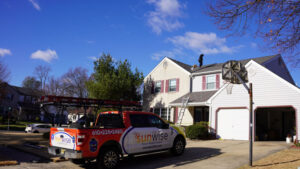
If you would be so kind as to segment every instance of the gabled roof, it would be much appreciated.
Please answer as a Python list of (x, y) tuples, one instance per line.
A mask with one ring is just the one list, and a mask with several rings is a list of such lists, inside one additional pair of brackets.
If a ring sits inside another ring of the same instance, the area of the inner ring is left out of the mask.
[(170, 58), (167, 59), (169, 59), (176, 63), (177, 64), (184, 69), (190, 72), (192, 72), (191, 68), (192, 66), (181, 62)]
[(198, 103), (205, 102), (218, 91), (216, 90), (212, 91), (206, 91), (196, 92), (188, 93), (181, 97), (180, 97), (177, 99), (171, 102), (170, 104), (175, 104), (182, 103), (182, 99), (188, 97), (189, 97), (189, 99), (188, 103)]
[[(201, 73), (213, 71), (221, 71), (222, 69), (222, 65), (225, 63), (215, 63), (217, 64), (213, 64), (205, 65), (201, 67), (197, 67), (191, 72), (194, 73)], [(241, 63), (245, 65), (250, 61), (253, 60), (259, 64), (261, 65), (266, 62), (280, 55), (270, 55), (272, 56), (268, 56), (253, 58), (246, 59), (244, 60), (240, 60)]]
[[(214, 71), (220, 71), (221, 73), (223, 63), (219, 63), (204, 65), (201, 67), (197, 67), (192, 70), (192, 66), (168, 57), (166, 57), (145, 77), (145, 80), (147, 76), (148, 77), (149, 74), (151, 74), (158, 65), (162, 64), (162, 62), (166, 59), (170, 60), (181, 68), (189, 73), (204, 73)], [(262, 65), (266, 62), (276, 57), (280, 56), (280, 54), (276, 54), (278, 55), (265, 56), (263, 57), (251, 58), (242, 60), (238, 60), (243, 64), (246, 65), (249, 61), (253, 60), (259, 64)]]
[(162, 63), (166, 60), (168, 60), (179, 68), (185, 72), (189, 75), (190, 75), (191, 71), (191, 66), (176, 60), (172, 59), (168, 57), (166, 57), (160, 61), (152, 70), (151, 72), (146, 75), (144, 79), (147, 79), (149, 75), (157, 69), (158, 66), (159, 68), (159, 65), (164, 64)]

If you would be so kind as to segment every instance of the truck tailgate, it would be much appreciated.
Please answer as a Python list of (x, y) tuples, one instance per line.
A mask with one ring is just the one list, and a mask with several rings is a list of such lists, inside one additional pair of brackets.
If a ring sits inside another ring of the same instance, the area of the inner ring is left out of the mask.
[(64, 128), (51, 128), (50, 133), (50, 144), (51, 146), (63, 148), (75, 150), (76, 148), (76, 134), (78, 129)]

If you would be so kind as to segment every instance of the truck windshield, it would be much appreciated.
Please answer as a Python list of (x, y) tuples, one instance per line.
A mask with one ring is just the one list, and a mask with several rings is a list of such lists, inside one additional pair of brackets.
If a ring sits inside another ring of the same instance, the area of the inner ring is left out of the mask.
[(124, 125), (123, 120), (120, 114), (100, 114), (97, 122), (96, 127), (105, 128), (124, 128)]

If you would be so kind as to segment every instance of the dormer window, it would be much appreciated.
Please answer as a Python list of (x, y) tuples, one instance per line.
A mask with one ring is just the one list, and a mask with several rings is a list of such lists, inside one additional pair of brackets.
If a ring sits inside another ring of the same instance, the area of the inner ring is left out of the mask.
[(211, 89), (215, 89), (216, 87), (216, 76), (214, 75), (207, 75), (206, 78), (206, 89), (209, 89), (207, 90)]

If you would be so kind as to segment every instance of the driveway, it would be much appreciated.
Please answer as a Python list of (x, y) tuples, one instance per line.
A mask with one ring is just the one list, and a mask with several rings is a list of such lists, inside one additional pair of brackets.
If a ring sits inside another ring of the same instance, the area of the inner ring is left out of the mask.
[[(126, 158), (120, 162), (120, 169), (151, 169), (158, 168), (171, 169), (169, 168), (188, 169), (203, 168), (207, 169), (211, 168), (218, 169), (230, 169), (237, 168), (248, 163), (249, 142), (245, 141), (214, 140), (208, 141), (190, 141), (189, 139), (186, 149), (185, 153), (181, 156), (174, 157), (168, 153), (157, 153), (149, 155), (138, 156), (132, 159)], [(257, 160), (268, 155), (281, 150), (288, 148), (290, 145), (283, 142), (254, 142), (254, 160)], [(46, 169), (55, 168), (57, 169), (62, 168), (94, 168), (94, 166), (88, 164), (80, 166), (72, 163), (68, 161), (64, 162), (54, 163), (53, 162), (49, 163), (44, 162), (38, 163), (33, 163), (23, 162), (17, 166), (8, 166), (5, 168), (42, 168)]]
[[(211, 168), (216, 169), (230, 169), (237, 168), (243, 165), (248, 164), (249, 156), (249, 143), (246, 141), (215, 140), (209, 141), (189, 141), (185, 152), (182, 156), (174, 157), (170, 156), (168, 153), (137, 157), (133, 160), (125, 159), (121, 168), (123, 169), (136, 168), (169, 168), (188, 169), (203, 168), (207, 169)], [(254, 160), (257, 160), (275, 152), (288, 148), (291, 145), (284, 142), (255, 142), (253, 156)]]

